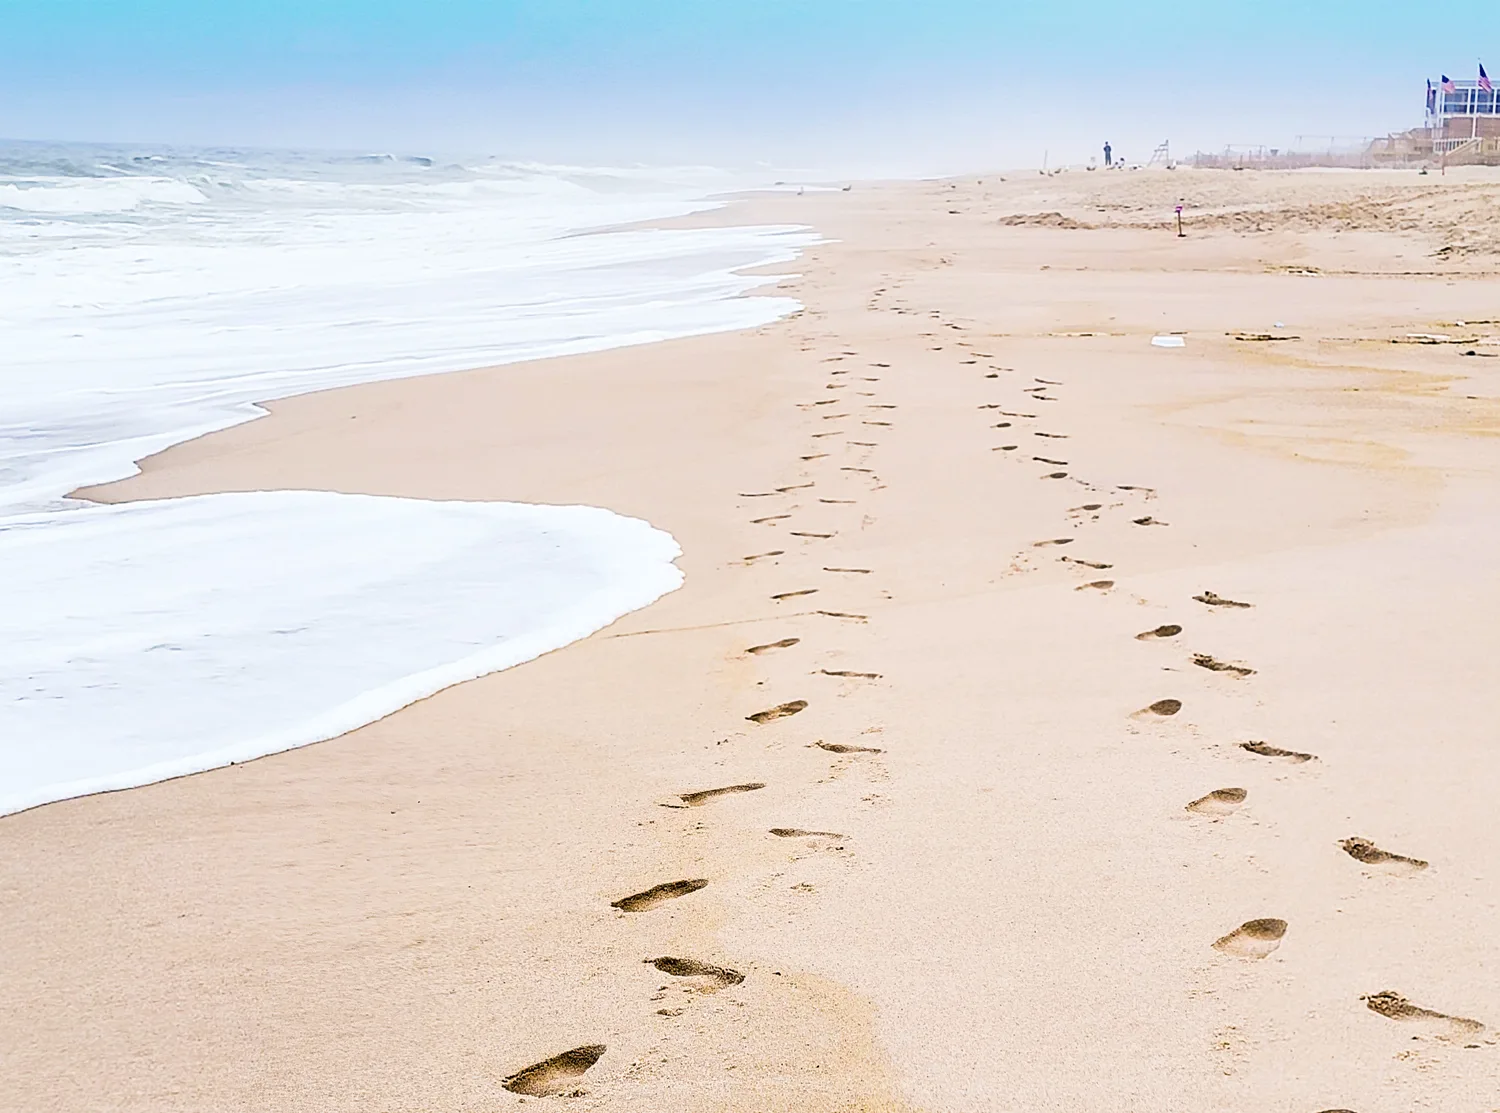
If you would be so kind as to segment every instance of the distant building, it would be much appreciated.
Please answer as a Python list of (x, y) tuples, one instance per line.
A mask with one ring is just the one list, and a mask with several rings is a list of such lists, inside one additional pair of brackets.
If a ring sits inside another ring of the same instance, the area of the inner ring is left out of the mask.
[(1449, 82), (1452, 91), (1443, 88), (1441, 81), (1429, 81), (1424, 127), (1374, 140), (1366, 154), (1375, 165), (1412, 165), (1430, 162), (1448, 165), (1473, 164), (1500, 165), (1500, 98), (1495, 91), (1482, 89), (1478, 80), (1455, 80)]
[(1446, 91), (1434, 82), (1434, 95), (1429, 101), (1426, 126), (1432, 133), (1434, 154), (1446, 154), (1474, 140), (1500, 139), (1500, 99), (1495, 92), (1482, 89), (1477, 80), (1450, 81), (1453, 91)]

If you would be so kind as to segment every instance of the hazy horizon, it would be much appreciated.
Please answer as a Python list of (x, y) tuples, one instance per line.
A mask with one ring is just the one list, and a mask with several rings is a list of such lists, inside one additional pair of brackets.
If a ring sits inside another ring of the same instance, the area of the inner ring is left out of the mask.
[(538, 161), (793, 166), (842, 173), (915, 174), (1086, 161), (1107, 139), (1126, 157), (1142, 160), (1164, 139), (1178, 155), (1232, 145), (1315, 146), (1419, 125), (1425, 78), (1474, 76), (1474, 44), (1500, 40), (1500, 9), (1466, 15), (1468, 26), (1413, 35), (1408, 12), (1390, 4), (1326, 3), (1311, 11), (1284, 1), (1214, 6), (1164, 1), (1122, 8), (1089, 0), (1068, 7), (938, 0), (920, 5), (882, 0), (730, 0), (714, 5), (673, 0), (626, 4), (611, 0), (446, 0), (314, 0), (296, 7), (269, 0), (224, 0), (213, 6), (187, 0), (0, 0), (8, 31), (0, 50), (0, 136), (17, 140), (475, 153)]

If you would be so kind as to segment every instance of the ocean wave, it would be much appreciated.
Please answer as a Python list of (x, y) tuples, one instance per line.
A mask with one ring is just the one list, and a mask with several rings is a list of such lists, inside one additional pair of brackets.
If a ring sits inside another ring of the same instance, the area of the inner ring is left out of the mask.
[(143, 456), (264, 414), (257, 403), (332, 387), (763, 325), (798, 307), (787, 297), (745, 297), (774, 277), (746, 277), (744, 268), (791, 260), (818, 237), (797, 227), (659, 228), (638, 225), (711, 208), (730, 175), (547, 167), (485, 159), (420, 162), (298, 152), (165, 151), (26, 145), (0, 148), (0, 272), (7, 349), (0, 376), (0, 700), (0, 812), (204, 769), (337, 735), (442, 688), (567, 644), (676, 586), (675, 542), (647, 526), (598, 509), (457, 504), (306, 492), (224, 495), (102, 508), (65, 497), (75, 488), (130, 476)]

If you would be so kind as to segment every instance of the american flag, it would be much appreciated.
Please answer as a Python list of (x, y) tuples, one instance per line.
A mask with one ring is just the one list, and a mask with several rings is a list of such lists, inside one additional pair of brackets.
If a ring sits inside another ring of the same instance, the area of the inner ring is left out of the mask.
[(1446, 93), (1456, 93), (1457, 89), (1455, 83), (1446, 75), (1442, 75), (1441, 80), (1441, 88)]
[(1486, 92), (1493, 92), (1493, 86), (1481, 62), (1479, 66), (1479, 72), (1478, 85), (1480, 89)]

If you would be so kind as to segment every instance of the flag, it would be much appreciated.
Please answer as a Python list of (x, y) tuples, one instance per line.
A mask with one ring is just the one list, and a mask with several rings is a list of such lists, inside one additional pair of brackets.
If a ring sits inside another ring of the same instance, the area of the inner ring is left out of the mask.
[(1456, 94), (1457, 90), (1455, 83), (1446, 75), (1442, 75), (1441, 80), (1441, 88), (1445, 93)]
[(1481, 62), (1479, 66), (1479, 73), (1478, 84), (1480, 89), (1486, 92), (1493, 92), (1493, 86)]
[(1429, 115), (1436, 115), (1437, 92), (1429, 78), (1427, 81), (1426, 104), (1426, 110)]

